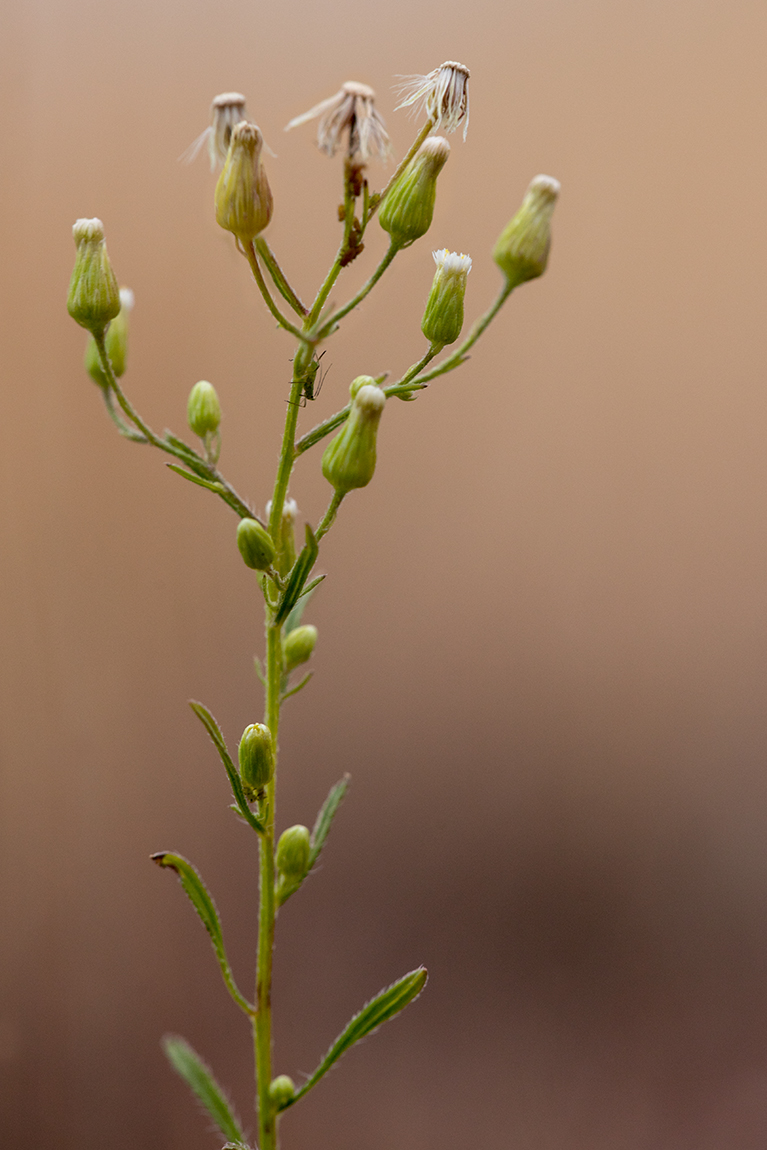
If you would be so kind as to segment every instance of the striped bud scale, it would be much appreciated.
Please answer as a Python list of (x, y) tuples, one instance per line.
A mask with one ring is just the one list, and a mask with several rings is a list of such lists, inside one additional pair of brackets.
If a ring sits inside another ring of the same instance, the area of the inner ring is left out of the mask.
[(285, 673), (289, 673), (298, 666), (308, 661), (312, 654), (318, 637), (317, 628), (309, 623), (295, 628), (287, 634), (283, 640), (283, 661)]
[(297, 880), (303, 878), (308, 869), (311, 846), (309, 829), (302, 825), (294, 825), (283, 832), (278, 841), (275, 858), (278, 871), (290, 880)]
[(105, 244), (103, 224), (98, 218), (77, 220), (73, 228), (73, 234), (76, 246), (76, 259), (70, 283), (67, 304), (69, 313), (75, 321), (96, 336), (102, 336), (107, 326), (120, 312), (120, 297), (117, 281), (109, 260)]
[(250, 243), (268, 224), (272, 216), (273, 204), (271, 191), (261, 160), (263, 137), (257, 125), (243, 120), (232, 129), (227, 155), (215, 192), (215, 205), (216, 219), (221, 227), (232, 232), (242, 243)]
[(376, 463), (376, 441), (378, 428), (386, 400), (383, 390), (372, 382), (359, 387), (353, 396), (350, 413), (341, 431), (330, 443), (323, 454), (322, 463), (323, 475), (341, 496), (354, 489), (366, 486), (373, 477)]
[(435, 203), (437, 178), (450, 153), (450, 146), (444, 137), (428, 137), (388, 192), (380, 208), (379, 217), (380, 224), (399, 248), (408, 246), (427, 232), (432, 222)]
[(275, 556), (275, 549), (271, 537), (264, 527), (256, 520), (247, 517), (240, 520), (237, 530), (237, 544), (245, 564), (251, 569), (262, 571), (269, 569), (273, 564)]
[(187, 410), (188, 424), (193, 433), (201, 438), (217, 431), (221, 420), (221, 412), (219, 400), (214, 387), (208, 381), (202, 380), (196, 383), (191, 390), (188, 401)]
[(270, 729), (266, 725), (257, 723), (246, 727), (239, 743), (238, 754), (241, 778), (246, 796), (251, 802), (266, 787), (274, 773), (274, 753)]
[(501, 234), (493, 250), (493, 258), (504, 274), (510, 288), (542, 275), (547, 265), (551, 239), (550, 222), (560, 190), (560, 182), (550, 177), (539, 174), (531, 183), (519, 210)]
[[(134, 303), (134, 295), (130, 289), (123, 287), (119, 292), (121, 306), (118, 315), (110, 322), (105, 335), (105, 348), (114, 374), (118, 379), (126, 372), (127, 360), (128, 317)], [(109, 382), (103, 371), (97, 347), (94, 338), (90, 336), (86, 345), (85, 366), (92, 379), (102, 388), (108, 388)]]

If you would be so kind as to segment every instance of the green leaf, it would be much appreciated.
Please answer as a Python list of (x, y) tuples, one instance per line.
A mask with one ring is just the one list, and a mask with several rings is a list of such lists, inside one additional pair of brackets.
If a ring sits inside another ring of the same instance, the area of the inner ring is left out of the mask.
[(228, 752), (223, 735), (215, 719), (205, 706), (198, 701), (190, 700), (190, 706), (205, 727), (218, 753), (227, 772), (238, 807), (244, 819), (260, 834), (264, 834), (266, 829), (261, 821), (253, 814), (248, 805), (243, 789), (239, 774)]
[(320, 1064), (309, 1079), (281, 1109), (286, 1109), (307, 1093), (328, 1071), (339, 1058), (356, 1043), (368, 1035), (399, 1012), (417, 997), (423, 989), (428, 976), (425, 967), (420, 967), (382, 991), (361, 1010), (349, 1023), (333, 1044)]
[(196, 910), (210, 936), (221, 970), (226, 985), (236, 1003), (252, 1017), (255, 1010), (239, 991), (234, 981), (225, 950), (220, 922), (215, 905), (199, 874), (190, 862), (181, 856), (170, 852), (158, 852), (150, 856), (160, 867), (169, 867), (176, 872), (183, 888)]
[(171, 1065), (189, 1086), (224, 1136), (239, 1145), (244, 1144), (244, 1134), (228, 1100), (209, 1069), (192, 1048), (183, 1038), (168, 1035), (164, 1037), (162, 1045)]
[(287, 619), (297, 602), (301, 594), (305, 583), (313, 567), (319, 553), (319, 547), (315, 536), (308, 522), (305, 526), (306, 542), (291, 571), (277, 608), (274, 621), (274, 626), (279, 626)]
[(221, 484), (204, 479), (176, 465), (168, 463), (166, 467), (191, 482), (221, 495), (227, 494)]
[(308, 871), (313, 867), (323, 847), (329, 833), (333, 819), (344, 797), (350, 781), (350, 775), (346, 774), (342, 780), (332, 787), (324, 803), (317, 816), (311, 836), (311, 850)]

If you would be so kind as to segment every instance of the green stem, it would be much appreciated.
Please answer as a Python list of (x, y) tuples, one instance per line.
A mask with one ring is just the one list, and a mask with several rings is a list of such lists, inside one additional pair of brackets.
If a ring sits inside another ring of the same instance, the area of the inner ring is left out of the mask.
[(315, 534), (318, 541), (330, 530), (335, 520), (338, 509), (346, 493), (341, 493), (336, 490), (317, 529)]
[(304, 334), (284, 317), (275, 304), (265, 282), (260, 268), (254, 243), (250, 240), (242, 249), (248, 261), (254, 277), (269, 310), (279, 325), (302, 341), (306, 340)]
[(308, 310), (304, 305), (290, 285), (268, 243), (264, 237), (258, 236), (255, 241), (255, 245), (279, 292), (291, 307), (302, 319), (308, 314)]
[(430, 371), (417, 377), (416, 383), (424, 383), (450, 371), (459, 366), (464, 362), (468, 351), (477, 341), (495, 317), (515, 286), (505, 283), (499, 295), (486, 313), (477, 320), (473, 326), (469, 335), (450, 356)]
[(148, 442), (144, 435), (140, 432), (128, 426), (122, 419), (115, 409), (113, 401), (113, 396), (111, 387), (106, 387), (102, 389), (105, 406), (110, 417), (115, 424), (120, 434), (134, 442), (143, 443)]
[[(329, 434), (346, 421), (351, 409), (351, 404), (347, 404), (346, 407), (316, 426), (299, 439), (295, 444), (294, 452), (297, 457)], [(410, 390), (420, 389), (424, 385), (419, 382), (415, 387), (409, 388), (409, 384), (418, 374), (441, 350), (442, 345), (432, 344), (424, 356), (415, 364), (411, 366), (401, 379), (383, 389), (387, 397), (408, 394)]]
[(343, 261), (347, 251), (354, 218), (355, 198), (352, 192), (349, 169), (346, 165), (345, 170), (344, 197), (344, 228), (343, 237), (337, 253), (336, 258), (316, 296), (306, 320), (305, 327), (309, 328), (314, 326), (343, 266)]
[(315, 339), (319, 342), (327, 337), (338, 322), (357, 306), (369, 293), (390, 265), (400, 248), (392, 241), (386, 254), (374, 272), (357, 294), (337, 311), (332, 314), (317, 334)]

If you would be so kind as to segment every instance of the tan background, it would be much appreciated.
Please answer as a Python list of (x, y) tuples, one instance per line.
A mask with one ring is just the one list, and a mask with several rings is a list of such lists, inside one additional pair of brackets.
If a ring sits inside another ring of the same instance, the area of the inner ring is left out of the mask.
[[(761, 0), (541, 0), (360, 3), (6, 0), (1, 13), (2, 445), (2, 993), (0, 1009), (3, 1144), (18, 1150), (200, 1150), (217, 1145), (158, 1049), (163, 1031), (182, 1032), (208, 1057), (251, 1123), (250, 1038), (221, 986), (205, 937), (174, 881), (148, 864), (150, 850), (176, 848), (195, 860), (215, 892), (242, 982), (253, 962), (254, 844), (226, 811), (226, 783), (184, 700), (205, 699), (232, 740), (258, 714), (250, 658), (261, 646), (252, 579), (235, 553), (231, 513), (165, 470), (158, 456), (117, 439), (81, 366), (84, 338), (64, 313), (75, 217), (101, 215), (118, 276), (136, 292), (128, 389), (151, 423), (183, 432), (185, 396), (196, 378), (212, 379), (225, 407), (223, 467), (239, 488), (263, 507), (283, 411), (290, 345), (260, 308), (245, 267), (211, 217), (212, 179), (203, 163), (177, 164), (219, 90), (241, 89), (277, 158), (267, 160), (276, 206), (270, 238), (306, 296), (335, 250), (339, 167), (316, 153), (309, 128), (284, 137), (284, 123), (351, 77), (373, 84), (400, 156), (414, 130), (389, 90), (394, 78), (458, 57), (473, 69), (469, 142), (455, 138), (430, 236), (407, 253), (329, 349), (326, 387), (302, 425), (338, 408), (355, 373), (403, 368), (422, 352), (419, 321), (437, 245), (472, 253), (468, 318), (487, 306), (499, 282), (488, 252), (532, 176), (543, 170), (563, 181), (549, 274), (518, 293), (468, 364), (411, 405), (389, 405), (374, 484), (350, 498), (321, 558), (330, 575), (308, 616), (321, 628), (314, 683), (286, 712), (280, 823), (310, 822), (329, 785), (348, 769), (355, 780), (320, 873), (280, 916), (277, 957), (277, 1070), (300, 1075), (371, 992), (423, 960), (432, 972), (427, 995), (402, 1018), (350, 1056), (283, 1125), (284, 1148), (436, 1150), (459, 1145), (540, 1150), (762, 1150), (767, 1139), (767, 397), (765, 385), (765, 9)], [(328, 494), (314, 453), (300, 462), (292, 490), (315, 522)], [(340, 302), (384, 244), (378, 228), (337, 295)]]

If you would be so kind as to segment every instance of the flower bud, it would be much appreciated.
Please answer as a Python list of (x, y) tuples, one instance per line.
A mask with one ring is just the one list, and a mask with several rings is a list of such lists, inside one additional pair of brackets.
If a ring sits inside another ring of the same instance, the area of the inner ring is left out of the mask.
[(274, 754), (270, 729), (266, 725), (257, 723), (246, 727), (239, 743), (238, 754), (241, 778), (246, 796), (251, 801), (255, 799), (272, 778), (274, 771)]
[(379, 212), (380, 224), (399, 248), (407, 246), (426, 233), (431, 225), (435, 203), (437, 176), (446, 162), (450, 151), (450, 146), (444, 137), (428, 137), (386, 195)]
[(318, 634), (316, 627), (310, 624), (296, 627), (286, 635), (283, 641), (283, 659), (285, 672), (289, 673), (298, 666), (308, 661), (312, 654), (317, 640)]
[(272, 566), (275, 556), (275, 549), (271, 537), (264, 527), (256, 519), (242, 518), (237, 529), (237, 544), (244, 561), (249, 568), (261, 571), (266, 570)]
[(322, 457), (322, 470), (325, 477), (341, 497), (353, 489), (363, 487), (369, 483), (373, 476), (376, 463), (376, 439), (378, 426), (386, 400), (383, 390), (371, 381), (357, 388), (353, 395), (350, 414), (341, 431), (329, 444)]
[(295, 1093), (295, 1085), (292, 1079), (286, 1075), (279, 1075), (273, 1079), (269, 1087), (269, 1097), (274, 1107), (278, 1110), (284, 1108), (292, 1099)]
[(434, 344), (445, 345), (455, 342), (460, 334), (464, 316), (464, 299), (467, 277), (472, 265), (471, 257), (444, 249), (433, 254), (437, 268), (421, 325), (423, 334)]
[(279, 838), (276, 850), (276, 864), (278, 871), (290, 880), (298, 880), (304, 877), (308, 868), (311, 845), (310, 840), (310, 833), (307, 827), (300, 825), (295, 825), (285, 830)]
[[(284, 500), (277, 549), (277, 561), (276, 566), (279, 573), (284, 576), (288, 574), (296, 560), (296, 552), (294, 526), (298, 512), (297, 503), (291, 498)], [(266, 505), (265, 511), (267, 518), (271, 519), (271, 500)]]
[(189, 396), (187, 410), (188, 424), (193, 433), (204, 440), (206, 435), (217, 431), (221, 421), (221, 411), (218, 396), (213, 386), (208, 381), (202, 380), (194, 384)]
[[(119, 314), (110, 323), (106, 331), (105, 342), (106, 351), (115, 376), (119, 379), (125, 372), (127, 361), (128, 316), (134, 304), (134, 293), (128, 288), (121, 288), (119, 292), (121, 306)], [(86, 345), (85, 366), (95, 383), (106, 389), (110, 383), (103, 371), (97, 347), (94, 338), (90, 336)]]
[(546, 269), (550, 245), (550, 222), (560, 189), (559, 181), (544, 175), (538, 175), (531, 183), (519, 210), (501, 234), (493, 250), (493, 258), (505, 275), (508, 286), (512, 288), (526, 281), (541, 276)]
[(79, 219), (72, 228), (77, 250), (76, 259), (70, 283), (67, 305), (70, 316), (94, 335), (101, 336), (109, 322), (117, 316), (120, 310), (120, 299), (118, 285), (107, 254), (102, 223), (99, 219)]
[(234, 233), (241, 242), (248, 243), (266, 227), (271, 218), (273, 205), (271, 191), (260, 158), (263, 145), (263, 137), (258, 127), (244, 119), (232, 129), (228, 152), (215, 192), (216, 219), (221, 227)]

